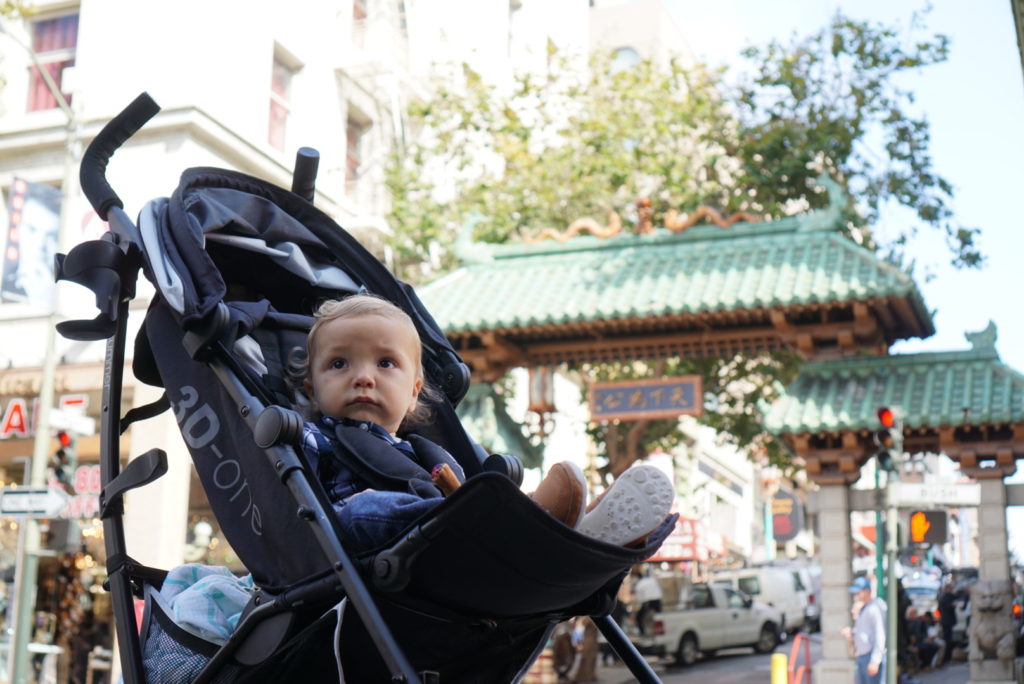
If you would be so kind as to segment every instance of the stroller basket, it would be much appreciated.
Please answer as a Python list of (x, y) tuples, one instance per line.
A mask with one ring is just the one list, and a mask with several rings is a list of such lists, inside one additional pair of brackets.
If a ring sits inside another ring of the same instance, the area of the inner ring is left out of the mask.
[[(145, 93), (106, 126), (86, 152), (81, 169), (82, 188), (111, 232), (57, 257), (57, 276), (92, 289), (99, 312), (95, 319), (61, 322), (59, 332), (76, 340), (108, 339), (102, 404), (120, 407), (128, 309), (140, 269), (157, 289), (135, 344), (134, 372), (142, 381), (165, 388), (163, 400), (121, 416), (105, 410), (101, 422), (101, 509), (116, 630), (125, 682), (344, 681), (517, 682), (539, 653), (556, 623), (577, 615), (590, 615), (640, 682), (659, 681), (608, 614), (628, 569), (654, 552), (675, 524), (670, 516), (639, 550), (614, 546), (582, 536), (548, 516), (518, 489), (523, 469), (515, 457), (487, 454), (467, 436), (453, 410), (470, 383), (468, 370), (409, 286), (397, 281), (371, 254), (312, 204), (317, 156), (306, 148), (300, 151), (292, 192), (230, 170), (188, 169), (173, 196), (148, 203), (134, 223), (103, 175), (113, 152), (160, 110)], [(385, 546), (352, 558), (341, 543), (342, 534), (328, 498), (297, 447), (302, 428), (297, 397), (286, 382), (292, 349), (302, 348), (316, 302), (364, 290), (391, 300), (411, 316), (423, 343), (424, 374), (443, 393), (430, 424), (417, 432), (450, 452), (468, 477), (460, 488)], [(204, 641), (177, 627), (156, 593), (167, 572), (139, 564), (127, 554), (123, 524), (123, 494), (157, 479), (167, 470), (167, 454), (156, 448), (121, 467), (119, 436), (131, 423), (172, 407), (209, 502), (227, 539), (251, 575), (255, 588), (236, 628), (222, 645)], [(132, 601), (145, 595), (148, 601), (140, 636)]]

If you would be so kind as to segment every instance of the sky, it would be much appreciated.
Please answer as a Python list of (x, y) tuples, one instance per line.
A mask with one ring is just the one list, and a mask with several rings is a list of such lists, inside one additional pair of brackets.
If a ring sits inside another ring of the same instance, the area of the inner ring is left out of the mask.
[[(929, 280), (917, 279), (927, 307), (934, 311), (936, 334), (928, 339), (903, 341), (892, 347), (892, 354), (969, 349), (963, 333), (981, 330), (992, 320), (998, 328), (997, 350), (1004, 364), (1024, 374), (1024, 320), (1020, 299), (1024, 284), (1024, 136), (1024, 79), (1009, 0), (937, 1), (925, 19), (925, 32), (910, 35), (922, 36), (940, 32), (950, 37), (950, 56), (947, 62), (921, 70), (920, 74), (900, 83), (916, 92), (917, 114), (923, 113), (930, 122), (932, 159), (937, 172), (953, 184), (956, 193), (951, 205), (960, 224), (981, 229), (980, 247), (987, 259), (981, 270), (958, 270), (950, 265), (950, 253), (935, 230), (912, 241), (909, 253), (916, 261), (915, 275), (926, 268), (935, 275)], [(908, 27), (913, 13), (924, 8), (926, 3), (909, 0), (787, 0), (778, 3), (759, 0), (667, 0), (667, 4), (695, 56), (709, 63), (735, 65), (740, 48), (748, 44), (763, 44), (774, 38), (784, 42), (795, 33), (803, 36), (825, 25), (838, 9), (851, 18)], [(1024, 507), (1009, 509), (1010, 545), (1019, 559), (1024, 559)], [(894, 234), (907, 225), (907, 217), (890, 211), (875, 228), (882, 234)], [(1019, 472), (1012, 480), (1024, 482), (1024, 473)]]

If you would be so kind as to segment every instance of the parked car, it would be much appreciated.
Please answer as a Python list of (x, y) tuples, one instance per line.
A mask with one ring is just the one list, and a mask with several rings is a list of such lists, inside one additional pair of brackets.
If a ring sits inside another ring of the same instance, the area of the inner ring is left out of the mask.
[(655, 614), (653, 634), (636, 638), (636, 644), (642, 653), (662, 656), (673, 656), (678, 664), (691, 666), (702, 654), (709, 656), (719, 649), (748, 646), (759, 652), (766, 653), (773, 651), (780, 641), (780, 626), (782, 619), (780, 610), (754, 600), (744, 593), (723, 585), (697, 583), (687, 588), (680, 594), (680, 603)]
[(724, 584), (740, 591), (763, 603), (778, 608), (782, 613), (783, 619), (780, 625), (780, 632), (785, 639), (785, 634), (797, 631), (804, 625), (807, 618), (807, 608), (811, 603), (808, 589), (805, 585), (798, 569), (786, 567), (762, 566), (756, 567), (728, 570), (713, 573), (711, 580), (713, 584)]
[(929, 574), (920, 572), (913, 572), (904, 576), (903, 581), (904, 589), (912, 606), (916, 608), (919, 614), (930, 613), (938, 620), (937, 608), (938, 604), (938, 596), (941, 589), (941, 581)]

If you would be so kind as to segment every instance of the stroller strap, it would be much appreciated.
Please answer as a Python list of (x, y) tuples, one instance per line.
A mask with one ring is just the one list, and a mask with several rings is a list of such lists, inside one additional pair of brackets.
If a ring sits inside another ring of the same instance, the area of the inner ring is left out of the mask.
[(442, 463), (448, 463), (457, 474), (462, 470), (450, 455), (432, 443), (415, 435), (408, 436), (420, 463), (414, 461), (379, 438), (359, 428), (338, 424), (330, 441), (336, 455), (372, 487), (376, 489), (412, 493), (424, 498), (439, 498), (443, 496), (441, 490), (432, 482), (429, 469)]
[(154, 417), (161, 414), (170, 408), (170, 404), (165, 391), (157, 400), (148, 404), (130, 409), (121, 419), (119, 423), (119, 434), (123, 434), (133, 423)]

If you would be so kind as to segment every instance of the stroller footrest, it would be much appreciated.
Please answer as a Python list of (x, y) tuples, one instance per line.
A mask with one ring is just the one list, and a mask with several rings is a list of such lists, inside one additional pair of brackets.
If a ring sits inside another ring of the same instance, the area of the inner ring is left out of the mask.
[(147, 484), (164, 475), (167, 471), (167, 454), (162, 449), (154, 448), (129, 462), (119, 475), (109, 482), (102, 488), (99, 499), (100, 511), (100, 518), (106, 518), (122, 512), (121, 506), (123, 494), (130, 490)]

